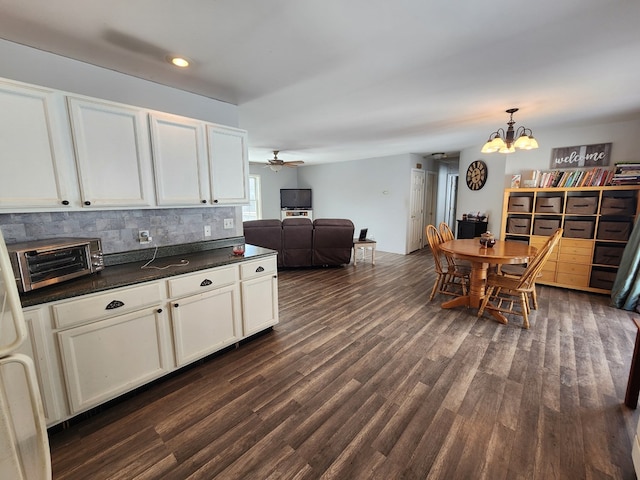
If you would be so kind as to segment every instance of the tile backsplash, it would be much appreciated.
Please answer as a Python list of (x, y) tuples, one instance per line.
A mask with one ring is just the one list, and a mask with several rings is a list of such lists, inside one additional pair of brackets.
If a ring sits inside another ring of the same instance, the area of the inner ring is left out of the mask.
[[(243, 235), (241, 207), (209, 207), (207, 208), (190, 208), (61, 212), (0, 214), (0, 228), (7, 244), (25, 241), (59, 237), (98, 237), (102, 239), (104, 253), (114, 253), (147, 248), (154, 246), (167, 246), (209, 240), (215, 240)], [(152, 243), (140, 244), (138, 240), (138, 230), (148, 230), (153, 239)], [(233, 218), (234, 226), (230, 229), (224, 229), (224, 219)], [(211, 237), (204, 237), (204, 226), (211, 226)]]

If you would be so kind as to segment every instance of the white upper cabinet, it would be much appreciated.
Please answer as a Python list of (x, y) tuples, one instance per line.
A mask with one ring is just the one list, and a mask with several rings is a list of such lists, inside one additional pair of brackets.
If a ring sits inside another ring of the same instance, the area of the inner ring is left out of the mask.
[(223, 205), (248, 203), (248, 169), (247, 136), (246, 131), (212, 124), (188, 118), (153, 112), (149, 117), (151, 132), (156, 191), (158, 205), (167, 206)]
[(145, 111), (133, 107), (105, 102), (69, 97), (68, 102), (83, 206), (89, 207), (151, 206), (153, 202), (153, 191), (151, 177), (151, 157), (148, 125)]
[(187, 118), (156, 113), (152, 113), (149, 117), (150, 122), (157, 201), (158, 205), (190, 206), (208, 203), (209, 197), (207, 158), (204, 123)]
[(207, 134), (210, 170), (210, 178), (212, 202), (217, 205), (226, 204), (248, 204), (248, 156), (247, 135), (246, 131), (233, 128), (214, 125), (207, 125)]
[(91, 209), (163, 207), (190, 207), (198, 205), (239, 205), (248, 203), (248, 148), (246, 131), (170, 114), (78, 95), (68, 95), (60, 91), (0, 79), (0, 212), (57, 211)]
[(63, 96), (51, 90), (0, 82), (0, 209), (27, 209), (41, 207), (55, 207), (68, 208), (77, 198), (76, 178), (73, 174), (73, 153), (65, 113)]

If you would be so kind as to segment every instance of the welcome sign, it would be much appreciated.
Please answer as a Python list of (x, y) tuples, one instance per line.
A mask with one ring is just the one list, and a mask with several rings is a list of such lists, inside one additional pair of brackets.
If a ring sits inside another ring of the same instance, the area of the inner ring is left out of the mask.
[(599, 144), (576, 146), (556, 148), (552, 149), (550, 167), (552, 169), (560, 169), (575, 168), (608, 166), (610, 163), (610, 156), (612, 143)]

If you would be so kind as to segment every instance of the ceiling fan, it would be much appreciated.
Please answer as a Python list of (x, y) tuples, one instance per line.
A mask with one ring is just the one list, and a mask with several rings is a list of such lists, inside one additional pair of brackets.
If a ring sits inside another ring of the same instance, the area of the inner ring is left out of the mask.
[(296, 167), (300, 165), (304, 164), (304, 162), (300, 160), (294, 161), (284, 161), (277, 158), (279, 151), (274, 149), (273, 154), (273, 159), (268, 159), (268, 164), (264, 168), (268, 167), (272, 170), (278, 172), (283, 166), (290, 167)]

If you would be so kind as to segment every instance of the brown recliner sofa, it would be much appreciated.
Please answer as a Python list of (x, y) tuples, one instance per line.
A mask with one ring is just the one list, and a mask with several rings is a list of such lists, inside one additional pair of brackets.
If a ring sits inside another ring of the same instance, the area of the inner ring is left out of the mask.
[(246, 243), (272, 249), (278, 251), (278, 267), (336, 266), (350, 263), (353, 244), (354, 225), (349, 219), (318, 219), (312, 222), (307, 218), (297, 218), (287, 218), (282, 221), (273, 219), (249, 221), (243, 222), (244, 234)]
[(277, 265), (282, 268), (283, 264), (282, 237), (282, 225), (280, 220), (274, 219), (265, 219), (263, 220), (243, 221), (244, 238), (246, 243), (278, 251), (277, 260)]

